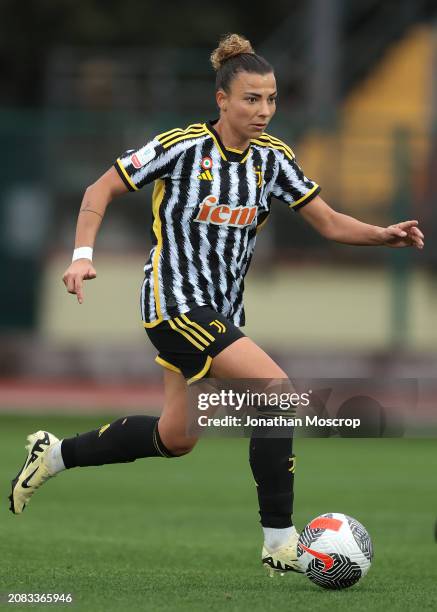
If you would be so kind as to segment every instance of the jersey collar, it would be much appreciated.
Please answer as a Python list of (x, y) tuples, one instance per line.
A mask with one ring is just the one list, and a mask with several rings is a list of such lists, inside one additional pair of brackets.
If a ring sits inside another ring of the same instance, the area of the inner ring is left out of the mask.
[(222, 158), (226, 161), (233, 162), (237, 162), (244, 163), (247, 159), (249, 155), (251, 149), (250, 145), (243, 151), (231, 148), (226, 148), (222, 142), (219, 135), (216, 131), (213, 126), (217, 123), (218, 119), (208, 121), (208, 122), (204, 124), (207, 131), (210, 134), (214, 141), (216, 146), (217, 147)]

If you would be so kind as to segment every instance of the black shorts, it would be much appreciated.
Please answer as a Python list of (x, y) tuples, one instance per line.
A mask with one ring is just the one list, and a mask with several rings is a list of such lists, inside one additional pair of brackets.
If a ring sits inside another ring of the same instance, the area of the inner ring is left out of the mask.
[(163, 321), (154, 327), (145, 327), (146, 331), (152, 343), (158, 351), (156, 362), (169, 369), (183, 374), (189, 384), (208, 375), (212, 359), (233, 342), (245, 335), (241, 330), (223, 316), (208, 306), (197, 306), (188, 312)]

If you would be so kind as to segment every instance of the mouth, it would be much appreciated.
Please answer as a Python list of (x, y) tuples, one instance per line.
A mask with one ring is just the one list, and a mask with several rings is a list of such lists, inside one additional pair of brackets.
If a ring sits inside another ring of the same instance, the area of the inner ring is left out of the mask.
[(261, 124), (251, 124), (251, 126), (258, 130), (264, 130), (267, 125), (268, 124), (263, 124), (259, 123)]

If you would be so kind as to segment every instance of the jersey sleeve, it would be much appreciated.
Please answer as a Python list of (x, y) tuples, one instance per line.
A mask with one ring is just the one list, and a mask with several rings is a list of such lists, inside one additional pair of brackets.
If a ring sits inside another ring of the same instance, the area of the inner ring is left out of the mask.
[(123, 181), (130, 191), (136, 191), (140, 189), (145, 185), (159, 178), (165, 178), (171, 175), (176, 163), (178, 156), (178, 148), (165, 149), (158, 139), (155, 138), (136, 150), (128, 150), (115, 160), (114, 166)]
[(271, 194), (286, 203), (289, 207), (295, 211), (302, 207), (309, 202), (319, 193), (321, 189), (317, 183), (306, 177), (297, 162), (294, 156), (286, 155), (281, 152), (277, 152), (278, 173)]

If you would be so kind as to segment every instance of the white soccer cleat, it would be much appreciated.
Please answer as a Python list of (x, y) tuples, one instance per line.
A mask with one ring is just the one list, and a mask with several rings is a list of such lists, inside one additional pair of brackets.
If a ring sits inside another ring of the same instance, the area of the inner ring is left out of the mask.
[(303, 573), (297, 559), (297, 546), (299, 535), (295, 528), (294, 528), (286, 544), (274, 550), (269, 550), (264, 544), (262, 552), (262, 563), (269, 573), (270, 577), (274, 577), (276, 575), (280, 575), (282, 576), (289, 572), (294, 572)]
[(11, 481), (12, 487), (11, 493), (9, 497), (10, 503), (10, 510), (15, 514), (21, 514), (28, 503), (33, 494), (46, 480), (55, 475), (54, 473), (50, 471), (45, 460), (48, 448), (59, 441), (53, 434), (45, 431), (37, 431), (36, 433), (30, 434), (27, 438), (28, 443), (25, 447), (28, 453), (25, 463), (15, 478)]

